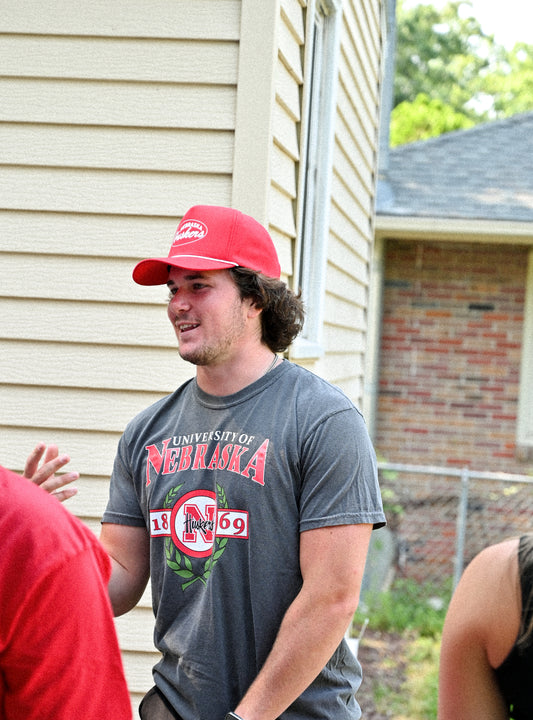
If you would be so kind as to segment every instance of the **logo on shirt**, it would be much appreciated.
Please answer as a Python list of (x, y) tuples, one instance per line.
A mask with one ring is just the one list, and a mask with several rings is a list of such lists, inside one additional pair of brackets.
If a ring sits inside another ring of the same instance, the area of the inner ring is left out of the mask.
[[(150, 510), (150, 537), (165, 537), (165, 552), (167, 564), (178, 576), (185, 580), (182, 586), (183, 590), (198, 580), (205, 584), (214, 566), (226, 549), (228, 537), (248, 539), (248, 512), (229, 508), (224, 489), (217, 484), (217, 492), (206, 490), (195, 490), (178, 497), (182, 484), (170, 489), (165, 499), (163, 509)], [(191, 558), (207, 558), (200, 571), (194, 568)]]

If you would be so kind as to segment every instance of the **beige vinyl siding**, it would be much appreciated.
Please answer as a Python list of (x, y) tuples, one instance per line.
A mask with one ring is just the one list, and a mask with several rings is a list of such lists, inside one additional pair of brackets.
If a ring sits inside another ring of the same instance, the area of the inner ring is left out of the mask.
[[(373, 211), (375, 191), (381, 60), (381, 3), (377, 0), (361, 2), (343, 2), (338, 75), (330, 204), (323, 329), (324, 354), (320, 359), (296, 359), (343, 388), (356, 403), (363, 404), (364, 359), (366, 350), (366, 315), (373, 230)], [(302, 84), (306, 76), (301, 60), (304, 56), (306, 12), (306, 3), (295, 0), (282, 0), (281, 5), (280, 45), (276, 78), (276, 104), (273, 129), (274, 153), (270, 207), (273, 214), (272, 222), (287, 241), (296, 242), (297, 184), (305, 124), (302, 120)], [(307, 3), (310, 12), (315, 3)]]
[(363, 402), (364, 360), (366, 351), (366, 328), (371, 252), (373, 237), (373, 211), (375, 191), (379, 108), (379, 88), (381, 52), (380, 2), (367, 0), (361, 3), (343, 2), (343, 9), (333, 164), (324, 325), (325, 354), (318, 364), (321, 372), (331, 381), (339, 385), (361, 407)]
[[(55, 442), (72, 457), (71, 467), (80, 471), (79, 494), (68, 506), (96, 532), (107, 500), (108, 481), (119, 436), (132, 416), (194, 374), (191, 367), (180, 361), (165, 311), (165, 288), (140, 288), (130, 280), (134, 261), (149, 254), (166, 254), (180, 215), (195, 202), (231, 204), (234, 153), (241, 3), (233, 0), (136, 1), (124, 3), (10, 0), (2, 6), (0, 56), (0, 262), (2, 269), (0, 328), (1, 417), (0, 463), (21, 471), (27, 453), (38, 441)], [(116, 622), (134, 707), (151, 684), (151, 669), (157, 658), (152, 641), (153, 623), (149, 589), (136, 609)]]
[(281, 11), (279, 28), (278, 49), (275, 72), (275, 106), (272, 131), (273, 149), (269, 203), (276, 244), (280, 251), (290, 255), (291, 262), (287, 269), (290, 276), (293, 271), (292, 265), (296, 232), (296, 217), (295, 213), (301, 140), (299, 135), (301, 116), (301, 87), (303, 82), (302, 49), (305, 39), (305, 5), (295, 0), (282, 0), (280, 4)]
[(110, 8), (108, 0), (93, 0), (89, 3), (74, 3), (70, 0), (45, 0), (37, 5), (33, 0), (3, 0), (2, 32), (34, 35), (99, 36), (110, 38), (130, 37), (153, 38), (176, 38), (238, 40), (241, 0), (174, 0), (170, 3), (165, 0), (117, 0), (113, 5), (113, 12), (109, 12)]
[(274, 63), (278, 22), (277, 3), (242, 0), (239, 57), (239, 70), (237, 84), (234, 163), (233, 172), (232, 205), (253, 216), (268, 228), (270, 217), (267, 201), (267, 190), (270, 177), (271, 153), (271, 122), (274, 93), (273, 87)]

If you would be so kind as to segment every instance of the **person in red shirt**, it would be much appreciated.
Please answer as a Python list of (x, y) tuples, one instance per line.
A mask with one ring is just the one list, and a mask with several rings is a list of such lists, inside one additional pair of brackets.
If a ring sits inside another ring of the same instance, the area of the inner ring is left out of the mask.
[(107, 591), (111, 568), (110, 560), (93, 533), (59, 503), (58, 499), (36, 484), (0, 466), (0, 536), (3, 542), (0, 557), (0, 719), (5, 720), (103, 720), (132, 720), (132, 710)]

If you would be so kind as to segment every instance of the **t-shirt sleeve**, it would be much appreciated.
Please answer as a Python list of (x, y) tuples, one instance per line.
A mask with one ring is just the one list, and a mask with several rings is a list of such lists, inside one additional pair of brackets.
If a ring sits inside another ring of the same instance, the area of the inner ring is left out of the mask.
[(102, 522), (106, 522), (141, 527), (145, 526), (146, 524), (136, 491), (131, 463), (128, 454), (128, 427), (119, 442), (114, 462), (111, 478), (108, 503), (102, 518)]
[(334, 411), (311, 430), (304, 442), (302, 473), (303, 480), (300, 504), (300, 531), (335, 525), (368, 523), (377, 528), (386, 524), (378, 481), (376, 457), (362, 415), (353, 407)]

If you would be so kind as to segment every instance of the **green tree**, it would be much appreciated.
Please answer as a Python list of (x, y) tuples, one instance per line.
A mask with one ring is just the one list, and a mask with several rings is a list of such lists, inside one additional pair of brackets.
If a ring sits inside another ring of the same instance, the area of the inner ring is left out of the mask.
[(475, 125), (475, 121), (470, 117), (457, 111), (439, 99), (433, 99), (420, 92), (413, 102), (404, 101), (394, 108), (391, 115), (390, 128), (390, 143), (391, 147), (409, 142), (430, 138), (453, 130), (464, 129)]
[(411, 102), (421, 93), (433, 99), (439, 99), (459, 112), (470, 113), (465, 107), (471, 98), (472, 85), (490, 63), (489, 59), (494, 49), (494, 39), (484, 34), (477, 20), (472, 17), (462, 18), (459, 14), (460, 5), (472, 6), (467, 0), (448, 2), (440, 12), (432, 5), (418, 5), (405, 9), (403, 0), (399, 0), (397, 11), (396, 65), (394, 87), (394, 106), (406, 101)]
[(456, 0), (449, 2), (440, 10), (431, 5), (421, 4), (406, 8), (403, 0), (398, 0), (397, 13), (397, 31), (393, 107), (391, 122), (391, 144), (395, 145), (427, 138), (489, 120), (533, 110), (533, 45), (519, 43), (510, 52), (495, 42), (493, 37), (484, 33), (477, 19), (467, 15), (471, 5), (470, 0)]
[(491, 106), (492, 114), (496, 117), (505, 117), (520, 113), (531, 111), (533, 107), (533, 45), (518, 42), (511, 51), (505, 51), (502, 47), (494, 63), (480, 78), (478, 95), (485, 95)]

